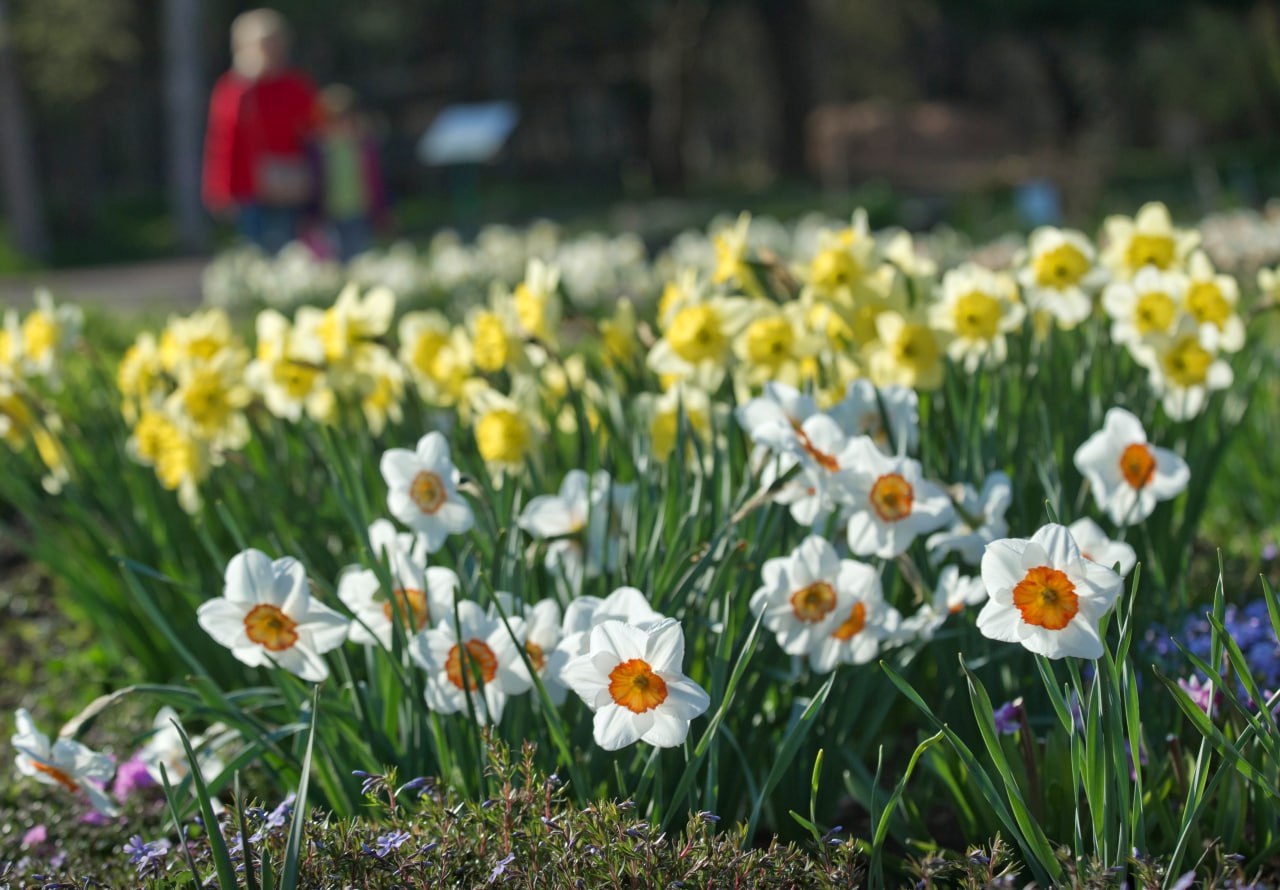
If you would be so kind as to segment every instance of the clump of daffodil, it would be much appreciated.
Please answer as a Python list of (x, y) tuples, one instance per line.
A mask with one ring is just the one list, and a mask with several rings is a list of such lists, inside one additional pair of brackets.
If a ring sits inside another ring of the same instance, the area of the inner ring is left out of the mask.
[(870, 232), (865, 210), (860, 208), (854, 214), (850, 227), (834, 231), (826, 230), (819, 233), (816, 251), (808, 263), (798, 270), (799, 275), (813, 293), (825, 300), (830, 300), (843, 305), (852, 305), (858, 301), (859, 293), (875, 276), (881, 264), (876, 243)]
[(1142, 206), (1133, 218), (1117, 215), (1108, 217), (1104, 222), (1105, 246), (1102, 252), (1102, 261), (1116, 280), (1127, 281), (1133, 278), (1144, 268), (1152, 267), (1161, 272), (1182, 269), (1190, 254), (1199, 245), (1199, 233), (1192, 230), (1182, 230), (1174, 227), (1167, 207), (1161, 202), (1151, 202)]
[(59, 362), (69, 348), (79, 337), (82, 324), (82, 314), (78, 307), (68, 304), (56, 305), (48, 289), (40, 288), (35, 293), (36, 307), (29, 312), (21, 323), (18, 350), (25, 374), (29, 376), (41, 377), (56, 385), (58, 381)]
[(516, 319), (522, 332), (527, 336), (534, 338), (552, 350), (556, 348), (558, 341), (558, 331), (562, 310), (559, 288), (560, 269), (533, 257), (528, 264), (524, 279), (514, 287), (512, 295)]
[(366, 357), (368, 351), (378, 345), (376, 341), (388, 333), (394, 315), (396, 299), (394, 293), (386, 287), (374, 287), (361, 295), (358, 285), (351, 283), (344, 288), (333, 305), (323, 310), (312, 307), (301, 307), (296, 314), (296, 325), (304, 336), (318, 338), (322, 346), (324, 358), (334, 370), (353, 367)]
[(455, 405), (462, 396), (465, 382), (474, 373), (472, 347), (464, 329), (452, 326), (444, 315), (435, 311), (410, 312), (401, 319), (399, 326), (399, 359), (417, 388), (422, 399), (429, 404), (444, 407)]
[(1108, 277), (1105, 270), (1096, 265), (1095, 249), (1087, 237), (1079, 231), (1045, 226), (1038, 228), (1031, 233), (1026, 251), (1018, 257), (1018, 280), (1022, 287), (1027, 307), (1041, 325), (1051, 321), (1064, 330), (1071, 330), (1092, 315), (1094, 295)]
[(168, 374), (174, 374), (185, 364), (210, 360), (223, 351), (240, 345), (232, 330), (230, 320), (225, 311), (218, 309), (209, 309), (196, 312), (186, 317), (171, 317), (162, 332), (159, 341), (159, 353), (162, 367)]
[(598, 328), (603, 348), (602, 356), (609, 365), (616, 367), (627, 368), (633, 365), (639, 352), (638, 328), (635, 307), (631, 300), (624, 297), (618, 300), (611, 316), (600, 321)]
[(539, 408), (536, 383), (528, 377), (517, 377), (513, 382), (510, 394), (503, 394), (480, 379), (469, 384), (466, 396), (470, 424), (478, 452), (492, 472), (512, 474), (521, 472), (535, 457), (545, 435), (545, 425)]
[(711, 400), (706, 391), (695, 386), (676, 384), (660, 395), (645, 394), (637, 398), (637, 413), (646, 427), (651, 456), (658, 462), (665, 462), (675, 450), (680, 439), (682, 426), (687, 432), (685, 457), (694, 455), (693, 436), (705, 443), (710, 442), (712, 431), (712, 409)]
[(600, 420), (601, 407), (605, 401), (605, 393), (599, 383), (590, 376), (585, 357), (577, 353), (566, 356), (563, 360), (548, 359), (539, 370), (539, 378), (545, 397), (545, 402), (553, 415), (556, 429), (565, 434), (572, 434), (578, 431), (578, 412), (574, 399), (581, 400), (583, 411), (589, 428), (593, 434), (601, 435)]
[(741, 369), (741, 377), (752, 386), (759, 386), (769, 380), (779, 380), (795, 384), (812, 375), (817, 370), (811, 367), (807, 375), (805, 368), (814, 361), (822, 342), (809, 328), (806, 322), (805, 306), (794, 301), (781, 306), (766, 301), (758, 301), (751, 320), (734, 340), (733, 351)]
[(246, 382), (259, 394), (268, 410), (277, 417), (296, 423), (305, 415), (321, 423), (333, 423), (336, 413), (336, 397), (326, 375), (323, 345), (318, 338), (304, 336), (296, 330), (287, 318), (275, 310), (264, 310), (256, 319), (256, 355), (245, 371)]
[(863, 353), (869, 378), (878, 386), (900, 385), (922, 390), (932, 390), (941, 386), (944, 375), (944, 359), (947, 347), (945, 335), (931, 327), (923, 312), (903, 313), (887, 311), (876, 316), (877, 338), (864, 348)]
[(714, 380), (713, 389), (723, 379), (733, 356), (733, 341), (755, 318), (765, 301), (754, 301), (743, 297), (709, 293), (695, 283), (695, 279), (685, 277), (673, 292), (669, 287), (659, 308), (663, 313), (659, 319), (662, 335), (649, 352), (646, 363), (650, 370), (667, 380), (687, 380), (695, 377)]
[(726, 227), (714, 235), (712, 240), (715, 256), (715, 262), (712, 278), (712, 284), (735, 284), (745, 290), (758, 290), (759, 286), (755, 272), (750, 263), (750, 250), (748, 239), (751, 216), (748, 212), (742, 212), (732, 227)]
[(929, 318), (934, 327), (948, 334), (947, 355), (971, 374), (984, 364), (994, 366), (1003, 363), (1007, 355), (1006, 334), (1020, 328), (1026, 309), (1018, 299), (1016, 284), (1011, 276), (1004, 273), (996, 273), (972, 263), (966, 263), (945, 273), (942, 281), (940, 299), (930, 307)]
[(466, 326), (471, 346), (472, 362), (476, 371), (483, 374), (497, 374), (504, 371), (509, 373), (523, 370), (526, 363), (525, 346), (513, 301), (506, 296), (500, 287), (495, 287), (494, 292), (487, 306), (477, 307), (467, 313)]

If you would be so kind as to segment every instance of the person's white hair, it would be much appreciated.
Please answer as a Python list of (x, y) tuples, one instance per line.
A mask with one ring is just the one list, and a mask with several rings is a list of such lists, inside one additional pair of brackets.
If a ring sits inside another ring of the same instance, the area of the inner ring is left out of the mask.
[(233, 67), (241, 75), (250, 79), (257, 79), (267, 72), (283, 65), (287, 55), (290, 34), (287, 21), (278, 11), (267, 8), (261, 8), (243, 12), (233, 20), (230, 31)]

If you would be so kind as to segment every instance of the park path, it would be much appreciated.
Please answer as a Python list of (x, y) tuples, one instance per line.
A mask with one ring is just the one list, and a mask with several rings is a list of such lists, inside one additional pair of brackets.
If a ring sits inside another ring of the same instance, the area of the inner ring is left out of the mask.
[(47, 286), (58, 300), (134, 312), (142, 311), (189, 310), (200, 304), (202, 274), (208, 258), (182, 258), (134, 264), (114, 265), (28, 273), (16, 276), (0, 276), (0, 308), (16, 307), (21, 309), (31, 306), (34, 288)]

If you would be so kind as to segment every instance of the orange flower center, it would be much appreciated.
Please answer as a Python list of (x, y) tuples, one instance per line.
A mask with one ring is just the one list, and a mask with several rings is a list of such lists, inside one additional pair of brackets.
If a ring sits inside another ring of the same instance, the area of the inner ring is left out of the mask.
[(879, 477), (872, 487), (869, 498), (872, 508), (883, 522), (895, 522), (903, 520), (911, 514), (914, 496), (912, 486), (900, 474), (890, 473)]
[(831, 585), (825, 581), (817, 581), (793, 593), (790, 599), (796, 619), (803, 622), (814, 623), (820, 622), (835, 609), (837, 596)]
[(1045, 566), (1031, 568), (1013, 590), (1013, 601), (1026, 623), (1050, 630), (1062, 630), (1078, 612), (1078, 599), (1074, 585), (1062, 571)]
[(832, 632), (832, 637), (842, 642), (846, 642), (863, 630), (866, 624), (866, 608), (862, 602), (856, 602), (852, 608), (848, 617)]
[(444, 484), (440, 476), (431, 472), (421, 471), (415, 475), (411, 484), (410, 493), (411, 498), (422, 512), (428, 514), (435, 514), (445, 502), (447, 496)]
[(1135, 489), (1141, 489), (1149, 483), (1154, 475), (1156, 467), (1156, 462), (1148, 446), (1139, 442), (1126, 447), (1119, 461), (1120, 468), (1125, 481)]
[(802, 449), (821, 467), (829, 472), (837, 472), (840, 468), (837, 459), (832, 455), (821, 450), (816, 447), (804, 429), (798, 424), (793, 422), (792, 426), (800, 442)]
[(665, 681), (654, 672), (648, 663), (641, 659), (631, 659), (618, 664), (609, 674), (609, 693), (615, 702), (636, 714), (640, 714), (657, 707), (666, 700), (668, 693)]
[(422, 630), (429, 622), (429, 612), (426, 594), (420, 590), (410, 588), (393, 590), (392, 598), (383, 603), (383, 613), (388, 621), (393, 621), (393, 602), (396, 611), (408, 621), (412, 633)]
[(259, 604), (251, 609), (244, 618), (244, 626), (249, 639), (273, 652), (281, 652), (289, 649), (298, 641), (297, 624), (277, 606), (268, 604)]
[(79, 785), (68, 776), (64, 771), (45, 763), (32, 759), (32, 765), (36, 770), (52, 778), (60, 785), (71, 793), (78, 793), (80, 789)]
[[(491, 648), (484, 642), (473, 638), (462, 646), (456, 645), (452, 647), (446, 660), (446, 677), (457, 688), (466, 691), (475, 691), (480, 684), (486, 684), (493, 681), (498, 667), (497, 659)], [(468, 660), (464, 676), (462, 654), (464, 647)]]
[(542, 647), (530, 641), (526, 643), (526, 651), (528, 655), (535, 672), (541, 673), (546, 663), (546, 656)]

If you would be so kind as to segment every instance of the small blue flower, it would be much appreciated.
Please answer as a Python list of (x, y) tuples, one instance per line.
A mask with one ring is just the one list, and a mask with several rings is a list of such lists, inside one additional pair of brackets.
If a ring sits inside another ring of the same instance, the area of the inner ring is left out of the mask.
[(410, 839), (410, 834), (402, 830), (396, 830), (376, 838), (376, 855), (380, 858), (385, 857), (399, 848)]
[(507, 866), (511, 864), (515, 859), (515, 855), (511, 854), (498, 862), (492, 871), (487, 882), (491, 884), (505, 873)]

